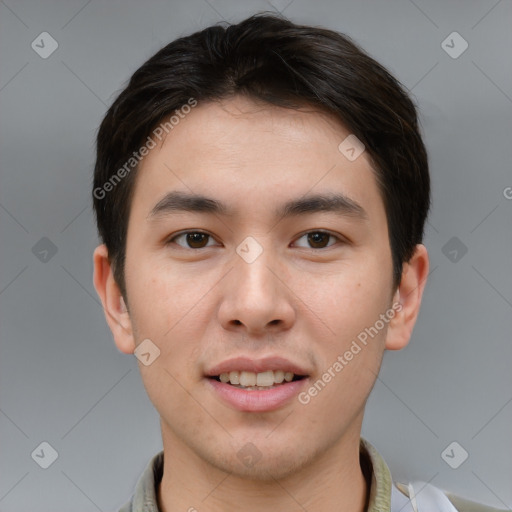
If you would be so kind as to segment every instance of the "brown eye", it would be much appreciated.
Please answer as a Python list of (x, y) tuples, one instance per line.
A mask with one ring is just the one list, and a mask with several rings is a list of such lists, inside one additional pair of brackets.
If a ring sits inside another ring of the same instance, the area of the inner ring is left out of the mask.
[(209, 243), (211, 238), (211, 235), (201, 232), (190, 231), (179, 234), (168, 240), (167, 245), (168, 245), (174, 242), (181, 247), (187, 249), (199, 249), (204, 248), (210, 245)]
[(328, 243), (331, 236), (327, 233), (321, 232), (312, 232), (307, 235), (308, 242), (310, 243), (313, 248), (321, 248), (326, 247)]
[(200, 248), (205, 247), (208, 240), (208, 235), (204, 234), (205, 233), (193, 232), (195, 233), (190, 233), (186, 234), (186, 240), (190, 247), (193, 248)]
[[(336, 243), (336, 241), (342, 241), (336, 236), (328, 232), (322, 231), (311, 231), (303, 235), (297, 240), (296, 245), (310, 249), (322, 249), (330, 246)], [(301, 243), (297, 243), (302, 240), (305, 241)]]

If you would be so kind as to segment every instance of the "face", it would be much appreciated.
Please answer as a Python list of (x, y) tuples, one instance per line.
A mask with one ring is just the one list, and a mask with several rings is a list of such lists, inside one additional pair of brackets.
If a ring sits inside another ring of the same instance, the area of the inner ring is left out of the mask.
[[(199, 104), (176, 125), (162, 144), (152, 149), (138, 171), (128, 226), (125, 272), (130, 329), (115, 337), (119, 348), (128, 353), (147, 338), (161, 353), (150, 365), (138, 364), (149, 397), (160, 414), (164, 444), (185, 450), (193, 458), (233, 474), (259, 479), (284, 477), (337, 450), (343, 439), (359, 439), (364, 406), (378, 373), (391, 318), (398, 313), (392, 287), (392, 263), (385, 209), (366, 152), (351, 162), (337, 147), (351, 133), (336, 121), (319, 112), (282, 109), (237, 97), (217, 103)], [(283, 379), (282, 373), (294, 373), (292, 382), (270, 384)], [(238, 380), (248, 387), (261, 383), (260, 389), (245, 389), (236, 384), (238, 371)], [(203, 196), (207, 201), (194, 200), (186, 196)]]

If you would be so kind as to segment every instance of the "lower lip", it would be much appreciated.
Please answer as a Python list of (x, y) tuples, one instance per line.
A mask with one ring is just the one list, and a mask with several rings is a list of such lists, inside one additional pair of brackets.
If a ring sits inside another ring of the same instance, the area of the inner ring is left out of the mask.
[(279, 385), (273, 388), (266, 390), (248, 390), (236, 387), (229, 384), (223, 383), (211, 378), (207, 378), (215, 393), (226, 403), (238, 410), (246, 412), (262, 412), (275, 410), (283, 406), (299, 393), (302, 388), (306, 385), (308, 378), (303, 379)]

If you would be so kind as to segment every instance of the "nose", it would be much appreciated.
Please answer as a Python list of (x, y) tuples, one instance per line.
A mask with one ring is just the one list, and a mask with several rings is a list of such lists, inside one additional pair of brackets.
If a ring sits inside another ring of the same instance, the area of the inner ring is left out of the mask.
[(219, 320), (223, 328), (229, 331), (255, 336), (273, 334), (290, 329), (295, 320), (294, 295), (292, 291), (284, 281), (286, 274), (286, 269), (272, 255), (270, 249), (265, 249), (256, 260), (249, 263), (237, 254), (234, 255), (234, 267), (229, 274), (229, 278), (223, 283), (222, 292), (222, 301), (218, 311)]

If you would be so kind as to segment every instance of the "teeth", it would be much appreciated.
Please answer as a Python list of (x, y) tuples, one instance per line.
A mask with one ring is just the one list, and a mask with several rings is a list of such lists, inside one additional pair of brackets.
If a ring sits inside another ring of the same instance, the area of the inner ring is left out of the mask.
[(245, 371), (232, 371), (228, 373), (223, 373), (219, 375), (220, 381), (224, 383), (230, 383), (233, 385), (239, 385), (243, 387), (271, 387), (275, 384), (281, 384), (283, 381), (290, 382), (294, 379), (294, 373), (290, 372), (283, 372), (281, 369), (276, 371), (268, 371), (257, 373)]
[(272, 386), (274, 383), (274, 372), (272, 371), (265, 371), (267, 372), (258, 373), (256, 376), (256, 385), (259, 386)]
[(240, 385), (246, 387), (255, 386), (256, 384), (257, 376), (255, 373), (251, 372), (242, 371), (241, 373), (240, 371)]

